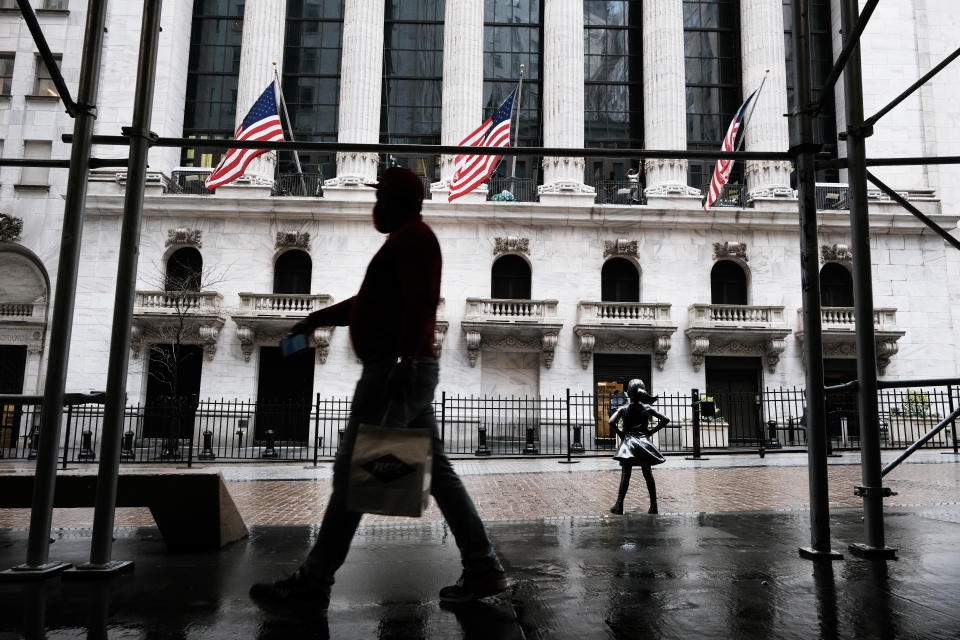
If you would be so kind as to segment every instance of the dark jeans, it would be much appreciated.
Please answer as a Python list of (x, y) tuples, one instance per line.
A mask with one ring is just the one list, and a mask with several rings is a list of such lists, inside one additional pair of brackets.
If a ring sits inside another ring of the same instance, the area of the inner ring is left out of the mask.
[[(459, 549), (464, 570), (470, 573), (502, 568), (489, 540), (484, 526), (467, 491), (444, 453), (432, 407), (433, 394), (438, 381), (438, 363), (432, 359), (417, 360), (417, 379), (413, 390), (404, 397), (390, 402), (386, 391), (386, 379), (394, 363), (390, 361), (366, 362), (353, 398), (349, 423), (342, 437), (333, 472), (333, 488), (314, 547), (303, 564), (308, 573), (327, 584), (333, 584), (335, 573), (343, 563), (362, 514), (346, 510), (346, 496), (350, 460), (359, 423), (380, 424), (393, 427), (430, 428), (433, 432), (431, 493), (451, 529)], [(389, 416), (383, 417), (389, 407)]]

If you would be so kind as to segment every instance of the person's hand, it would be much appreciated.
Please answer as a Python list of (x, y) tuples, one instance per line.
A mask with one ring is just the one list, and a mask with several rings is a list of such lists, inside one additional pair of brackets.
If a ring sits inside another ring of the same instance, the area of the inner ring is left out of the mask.
[(387, 388), (388, 394), (392, 397), (407, 395), (412, 391), (416, 381), (417, 375), (416, 363), (410, 357), (403, 357), (393, 367), (387, 377)]
[(291, 327), (287, 335), (289, 337), (300, 334), (308, 335), (314, 328), (309, 316), (301, 320)]

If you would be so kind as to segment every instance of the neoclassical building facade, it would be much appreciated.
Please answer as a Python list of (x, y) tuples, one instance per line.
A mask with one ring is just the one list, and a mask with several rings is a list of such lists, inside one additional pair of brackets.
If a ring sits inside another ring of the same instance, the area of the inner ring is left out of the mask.
[[(371, 226), (372, 190), (364, 186), (391, 162), (411, 167), (423, 177), (429, 195), (423, 214), (440, 239), (445, 263), (436, 343), (441, 355), (441, 389), (453, 394), (518, 396), (607, 391), (631, 377), (644, 377), (655, 391), (750, 390), (803, 384), (799, 223), (790, 163), (759, 161), (737, 165), (728, 194), (707, 213), (700, 206), (711, 163), (663, 159), (505, 157), (490, 185), (450, 205), (445, 197), (454, 166), (449, 156), (310, 152), (298, 154), (304, 175), (295, 175), (291, 154), (265, 154), (251, 164), (244, 179), (209, 194), (198, 188), (221, 152), (203, 146), (202, 139), (227, 137), (276, 74), (296, 140), (359, 143), (455, 144), (487, 117), (523, 76), (513, 145), (567, 148), (715, 149), (744, 97), (763, 84), (745, 131), (745, 150), (785, 151), (790, 145), (792, 93), (790, 0), (256, 0), (175, 0), (164, 6), (152, 129), (161, 136), (197, 138), (195, 148), (151, 150), (127, 391), (131, 402), (147, 402), (170, 392), (261, 401), (349, 395), (360, 370), (345, 328), (318, 329), (307, 354), (283, 360), (276, 342), (299, 317), (355, 293), (369, 259), (384, 239)], [(880, 192), (871, 195), (871, 241), (879, 372), (888, 377), (951, 376), (960, 369), (960, 255)], [(0, 175), (0, 352), (3, 392), (42, 392), (66, 171), (5, 168)], [(125, 171), (96, 170), (89, 181), (67, 390), (98, 389), (105, 385)], [(949, 0), (907, 0), (879, 5), (862, 44), (866, 111), (874, 111), (951, 52), (958, 19)], [(4, 157), (68, 157), (61, 135), (71, 130), (16, 10), (0, 10), (1, 136)], [(850, 237), (844, 171), (822, 172), (818, 193), (827, 380), (842, 381), (855, 376)], [(885, 117), (867, 143), (870, 156), (945, 155), (960, 148), (957, 70), (950, 68)], [(140, 6), (110, 2), (96, 131), (116, 135), (131, 119)], [(878, 167), (875, 173), (956, 234), (960, 181), (955, 167)], [(76, 87), (86, 2), (71, 0), (39, 12), (69, 84)], [(813, 1), (815, 82), (822, 82), (840, 45), (837, 1)], [(843, 96), (840, 90), (817, 120), (825, 152), (842, 156)], [(190, 355), (171, 381), (169, 363), (175, 353)], [(123, 156), (124, 147), (96, 147), (96, 156)], [(638, 185), (625, 180), (630, 167), (643, 170)]]

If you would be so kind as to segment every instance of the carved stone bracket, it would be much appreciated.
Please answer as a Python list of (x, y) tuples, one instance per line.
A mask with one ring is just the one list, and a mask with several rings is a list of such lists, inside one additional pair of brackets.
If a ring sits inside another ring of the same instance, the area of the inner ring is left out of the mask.
[(596, 342), (596, 339), (594, 335), (587, 333), (578, 334), (579, 350), (582, 368), (587, 369), (592, 359)]
[(635, 240), (630, 240), (619, 238), (614, 241), (604, 241), (604, 252), (603, 257), (606, 258), (610, 256), (624, 256), (638, 258), (638, 242)]
[(21, 218), (0, 213), (0, 241), (7, 241), (14, 242), (20, 240), (23, 227), (23, 221)]
[(691, 361), (695, 372), (699, 372), (704, 362), (706, 354), (710, 348), (710, 339), (704, 336), (690, 337)]
[(465, 335), (466, 339), (469, 362), (470, 367), (475, 367), (481, 347), (481, 334), (477, 331), (466, 331)]
[(320, 364), (325, 364), (329, 354), (330, 342), (334, 328), (332, 327), (319, 327), (314, 329), (311, 337), (316, 348), (317, 357)]
[(243, 357), (245, 362), (249, 362), (255, 346), (256, 335), (253, 329), (247, 326), (237, 326), (237, 336), (240, 342)]
[(558, 340), (558, 335), (555, 333), (550, 333), (542, 335), (542, 345), (544, 364), (547, 369), (551, 368), (555, 354), (555, 350)]
[(846, 244), (833, 244), (832, 246), (826, 245), (821, 245), (821, 263), (834, 262), (852, 263), (853, 258), (852, 251)]
[(897, 353), (899, 348), (896, 341), (878, 341), (876, 349), (877, 357), (877, 363), (880, 375), (885, 375), (886, 370), (890, 363), (891, 357)]
[(441, 356), (443, 345), (448, 329), (448, 322), (444, 321), (438, 321), (435, 326), (434, 339), (434, 348), (438, 358)]
[(497, 236), (494, 240), (494, 256), (496, 257), (504, 254), (513, 253), (521, 253), (526, 255), (530, 255), (529, 244), (529, 238), (515, 237), (510, 236), (505, 238)]
[(671, 335), (667, 334), (664, 334), (656, 337), (654, 348), (654, 357), (657, 368), (659, 371), (663, 371), (665, 363), (667, 359), (668, 353), (671, 347)]
[(281, 232), (276, 233), (275, 249), (296, 248), (309, 251), (311, 247), (310, 242), (310, 234), (307, 232), (297, 232), (295, 231)]
[(174, 245), (191, 246), (198, 249), (202, 248), (202, 231), (198, 229), (180, 228), (168, 230), (168, 237), (165, 246), (169, 247)]
[(733, 258), (740, 259), (746, 262), (748, 260), (746, 248), (746, 244), (742, 242), (728, 242), (720, 243), (713, 243), (713, 256), (714, 260)]
[(212, 361), (216, 353), (218, 340), (221, 326), (215, 325), (201, 325), (198, 329), (199, 335), (203, 348), (205, 354), (208, 361)]
[(764, 353), (763, 360), (770, 374), (774, 374), (781, 355), (785, 349), (786, 341), (781, 338), (775, 338), (767, 341), (764, 345)]

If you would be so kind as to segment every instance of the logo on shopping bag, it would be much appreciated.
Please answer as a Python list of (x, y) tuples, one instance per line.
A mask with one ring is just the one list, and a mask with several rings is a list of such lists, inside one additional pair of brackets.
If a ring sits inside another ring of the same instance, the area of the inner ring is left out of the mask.
[(393, 482), (404, 476), (414, 472), (415, 468), (391, 454), (386, 454), (378, 458), (369, 461), (363, 464), (362, 468), (381, 481), (387, 483)]

